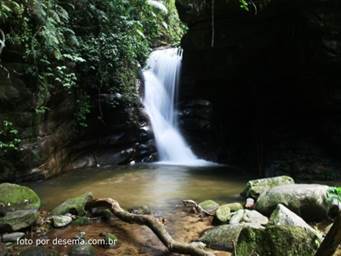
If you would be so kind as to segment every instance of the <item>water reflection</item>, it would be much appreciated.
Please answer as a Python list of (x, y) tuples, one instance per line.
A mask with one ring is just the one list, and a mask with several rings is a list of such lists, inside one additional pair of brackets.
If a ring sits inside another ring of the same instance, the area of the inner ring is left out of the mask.
[(149, 205), (160, 210), (166, 210), (175, 202), (185, 199), (203, 200), (210, 199), (225, 202), (236, 200), (245, 183), (246, 179), (234, 177), (239, 172), (228, 167), (202, 167), (196, 168), (192, 167), (149, 165), (140, 165), (142, 166), (128, 167), (126, 166), (113, 169), (87, 169), (70, 172), (53, 179), (36, 183), (29, 184), (41, 197), (43, 202), (43, 206), (47, 208), (51, 208), (66, 199), (90, 191), (97, 197), (111, 197), (117, 200), (125, 207), (131, 207), (141, 205)]

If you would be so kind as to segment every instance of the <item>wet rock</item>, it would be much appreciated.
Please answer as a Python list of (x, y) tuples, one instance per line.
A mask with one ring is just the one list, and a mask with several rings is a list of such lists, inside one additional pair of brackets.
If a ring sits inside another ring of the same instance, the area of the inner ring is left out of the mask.
[(324, 185), (308, 184), (292, 184), (290, 185), (284, 185), (276, 187), (265, 192), (260, 195), (256, 204), (256, 209), (262, 213), (269, 216), (276, 207), (279, 203), (284, 205), (306, 220), (321, 220), (327, 218), (329, 209), (332, 203), (327, 199), (327, 194), (330, 188), (330, 187)]
[(320, 235), (318, 231), (313, 229), (310, 225), (305, 222), (302, 218), (293, 212), (283, 205), (279, 204), (272, 214), (270, 218), (270, 223), (274, 225), (279, 225), (296, 226), (304, 228), (316, 234), (316, 235)]
[(17, 242), (17, 240), (19, 240), (26, 235), (24, 234), (26, 233), (20, 232), (13, 232), (15, 233), (11, 233), (3, 234), (2, 237), (2, 241), (6, 243), (7, 242)]
[(74, 245), (70, 248), (69, 255), (72, 256), (96, 256), (96, 253), (95, 248), (86, 242), (82, 243), (82, 241), (80, 244)]
[(92, 193), (88, 192), (78, 197), (73, 198), (65, 201), (54, 209), (52, 210), (52, 214), (55, 215), (65, 215), (63, 214), (71, 213), (77, 215), (82, 216), (86, 215), (85, 205), (93, 199), (93, 197)]
[(215, 217), (215, 222), (220, 223), (227, 223), (229, 220), (231, 216), (231, 211), (229, 205), (221, 205), (223, 206), (218, 206), (220, 207), (216, 210)]
[(268, 218), (263, 215), (255, 210), (252, 210), (242, 209), (232, 214), (230, 221), (230, 225), (231, 224), (250, 223), (258, 225), (265, 225), (269, 222)]
[(249, 224), (230, 224), (226, 225), (221, 225), (207, 231), (203, 234), (203, 235), (199, 240), (207, 245), (207, 247), (214, 249), (221, 250), (229, 250), (233, 249), (234, 245), (237, 241), (240, 233), (243, 229), (244, 228), (249, 226), (252, 225), (252, 227), (262, 229), (262, 227), (260, 226)]
[(208, 200), (204, 201), (200, 203), (199, 202), (199, 207), (200, 207), (206, 212), (210, 214), (214, 215), (219, 206), (219, 204), (212, 200)]
[(33, 247), (35, 248), (31, 248), (27, 249), (20, 253), (20, 256), (59, 256), (59, 253), (56, 251), (51, 249), (47, 249), (43, 247)]
[(0, 185), (0, 230), (7, 231), (16, 231), (21, 229), (26, 228), (34, 224), (38, 217), (38, 210), (40, 207), (40, 199), (36, 193), (32, 190), (30, 188), (14, 184), (4, 183)]
[(295, 255), (304, 256), (313, 256), (320, 244), (321, 240), (312, 232), (303, 228), (294, 226), (269, 226), (264, 230), (256, 229), (249, 227), (243, 229), (240, 233), (235, 250), (238, 256), (262, 255), (281, 256)]
[(72, 221), (72, 217), (68, 216), (64, 216), (63, 215), (59, 216), (52, 216), (52, 222), (54, 227), (56, 228), (60, 228), (65, 227), (71, 223)]
[(258, 198), (259, 195), (264, 192), (274, 187), (281, 185), (290, 184), (295, 184), (294, 179), (288, 176), (278, 176), (278, 177), (259, 179), (247, 181), (249, 182), (246, 185), (246, 187), (242, 193), (242, 196), (247, 197)]

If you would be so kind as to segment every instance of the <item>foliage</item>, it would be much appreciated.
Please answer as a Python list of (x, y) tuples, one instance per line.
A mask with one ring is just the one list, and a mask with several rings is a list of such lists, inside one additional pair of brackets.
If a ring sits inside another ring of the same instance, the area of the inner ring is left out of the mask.
[(341, 202), (341, 187), (333, 187), (329, 189), (328, 192), (327, 196), (329, 201), (337, 201)]
[(36, 95), (35, 104), (36, 114), (42, 116), (49, 110), (49, 103), (53, 95), (67, 93), (75, 97), (76, 119), (80, 127), (87, 127), (86, 118), (92, 109), (91, 104), (93, 95), (100, 93), (121, 93), (127, 104), (133, 104), (137, 100), (135, 86), (138, 73), (152, 47), (168, 44), (178, 43), (184, 31), (176, 12), (174, 0), (163, 0), (163, 4), (169, 9), (167, 13), (161, 12), (144, 0), (20, 0), (2, 0), (0, 4), (0, 27), (5, 31), (7, 40), (7, 49), (20, 49), (23, 53), (23, 61), (30, 65), (26, 70), (25, 75)]
[(248, 0), (239, 0), (240, 4), (240, 8), (248, 12), (249, 10), (249, 5), (247, 1)]
[(14, 127), (13, 123), (10, 122), (6, 120), (1, 124), (0, 129), (0, 153), (6, 153), (18, 150), (19, 144), (20, 146), (21, 141), (18, 136), (18, 130)]

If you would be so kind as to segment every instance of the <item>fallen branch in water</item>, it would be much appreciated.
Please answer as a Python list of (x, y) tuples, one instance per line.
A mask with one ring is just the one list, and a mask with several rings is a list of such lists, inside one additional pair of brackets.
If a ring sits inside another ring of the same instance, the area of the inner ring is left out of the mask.
[(115, 200), (110, 198), (104, 199), (98, 199), (87, 203), (86, 208), (87, 209), (102, 207), (110, 209), (113, 214), (118, 218), (123, 221), (127, 222), (146, 226), (150, 228), (159, 239), (167, 248), (169, 252), (173, 253), (186, 254), (194, 256), (214, 256), (214, 254), (203, 249), (199, 247), (194, 244), (183, 243), (175, 241), (170, 235), (165, 228), (162, 222), (158, 220), (158, 219), (151, 215), (146, 215), (136, 214), (130, 213), (120, 207), (119, 203)]
[(322, 242), (315, 256), (333, 256), (336, 251), (338, 248), (341, 242), (341, 211), (337, 206), (337, 211), (338, 213), (335, 220), (333, 225)]

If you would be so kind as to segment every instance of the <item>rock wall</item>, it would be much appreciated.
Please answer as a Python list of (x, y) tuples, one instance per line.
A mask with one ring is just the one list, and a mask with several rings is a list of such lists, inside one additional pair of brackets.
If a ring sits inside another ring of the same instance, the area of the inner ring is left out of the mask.
[[(77, 98), (61, 89), (54, 88), (47, 104), (47, 111), (43, 114), (37, 114), (35, 109), (37, 98), (36, 86), (23, 73), (28, 66), (23, 62), (21, 51), (15, 53), (14, 49), (6, 48), (2, 56), (2, 62), (0, 66), (0, 124), (5, 120), (13, 123), (22, 142), (17, 153), (5, 154), (0, 150), (0, 181), (21, 180), (32, 180), (48, 178), (67, 170), (80, 168), (122, 164), (126, 164), (132, 161), (148, 161), (153, 159), (155, 150), (153, 142), (153, 136), (150, 131), (147, 119), (144, 115), (139, 102), (127, 106), (121, 99), (122, 95), (93, 91), (91, 95), (91, 106), (92, 112), (87, 121), (89, 127), (80, 129), (77, 125), (75, 117)], [(88, 77), (89, 81), (94, 78)]]
[(181, 42), (184, 52), (180, 105), (183, 129), (199, 154), (213, 160), (247, 167), (262, 174), (288, 173), (304, 178), (309, 177), (330, 178), (340, 174), (340, 164), (339, 157), (341, 141), (341, 121), (340, 117), (341, 103), (341, 80), (340, 76), (341, 62), (341, 2), (333, 0), (296, 1), (280, 0), (259, 0), (249, 1), (249, 11), (241, 10), (238, 0), (177, 0), (176, 4), (181, 18), (188, 26), (188, 31)]

